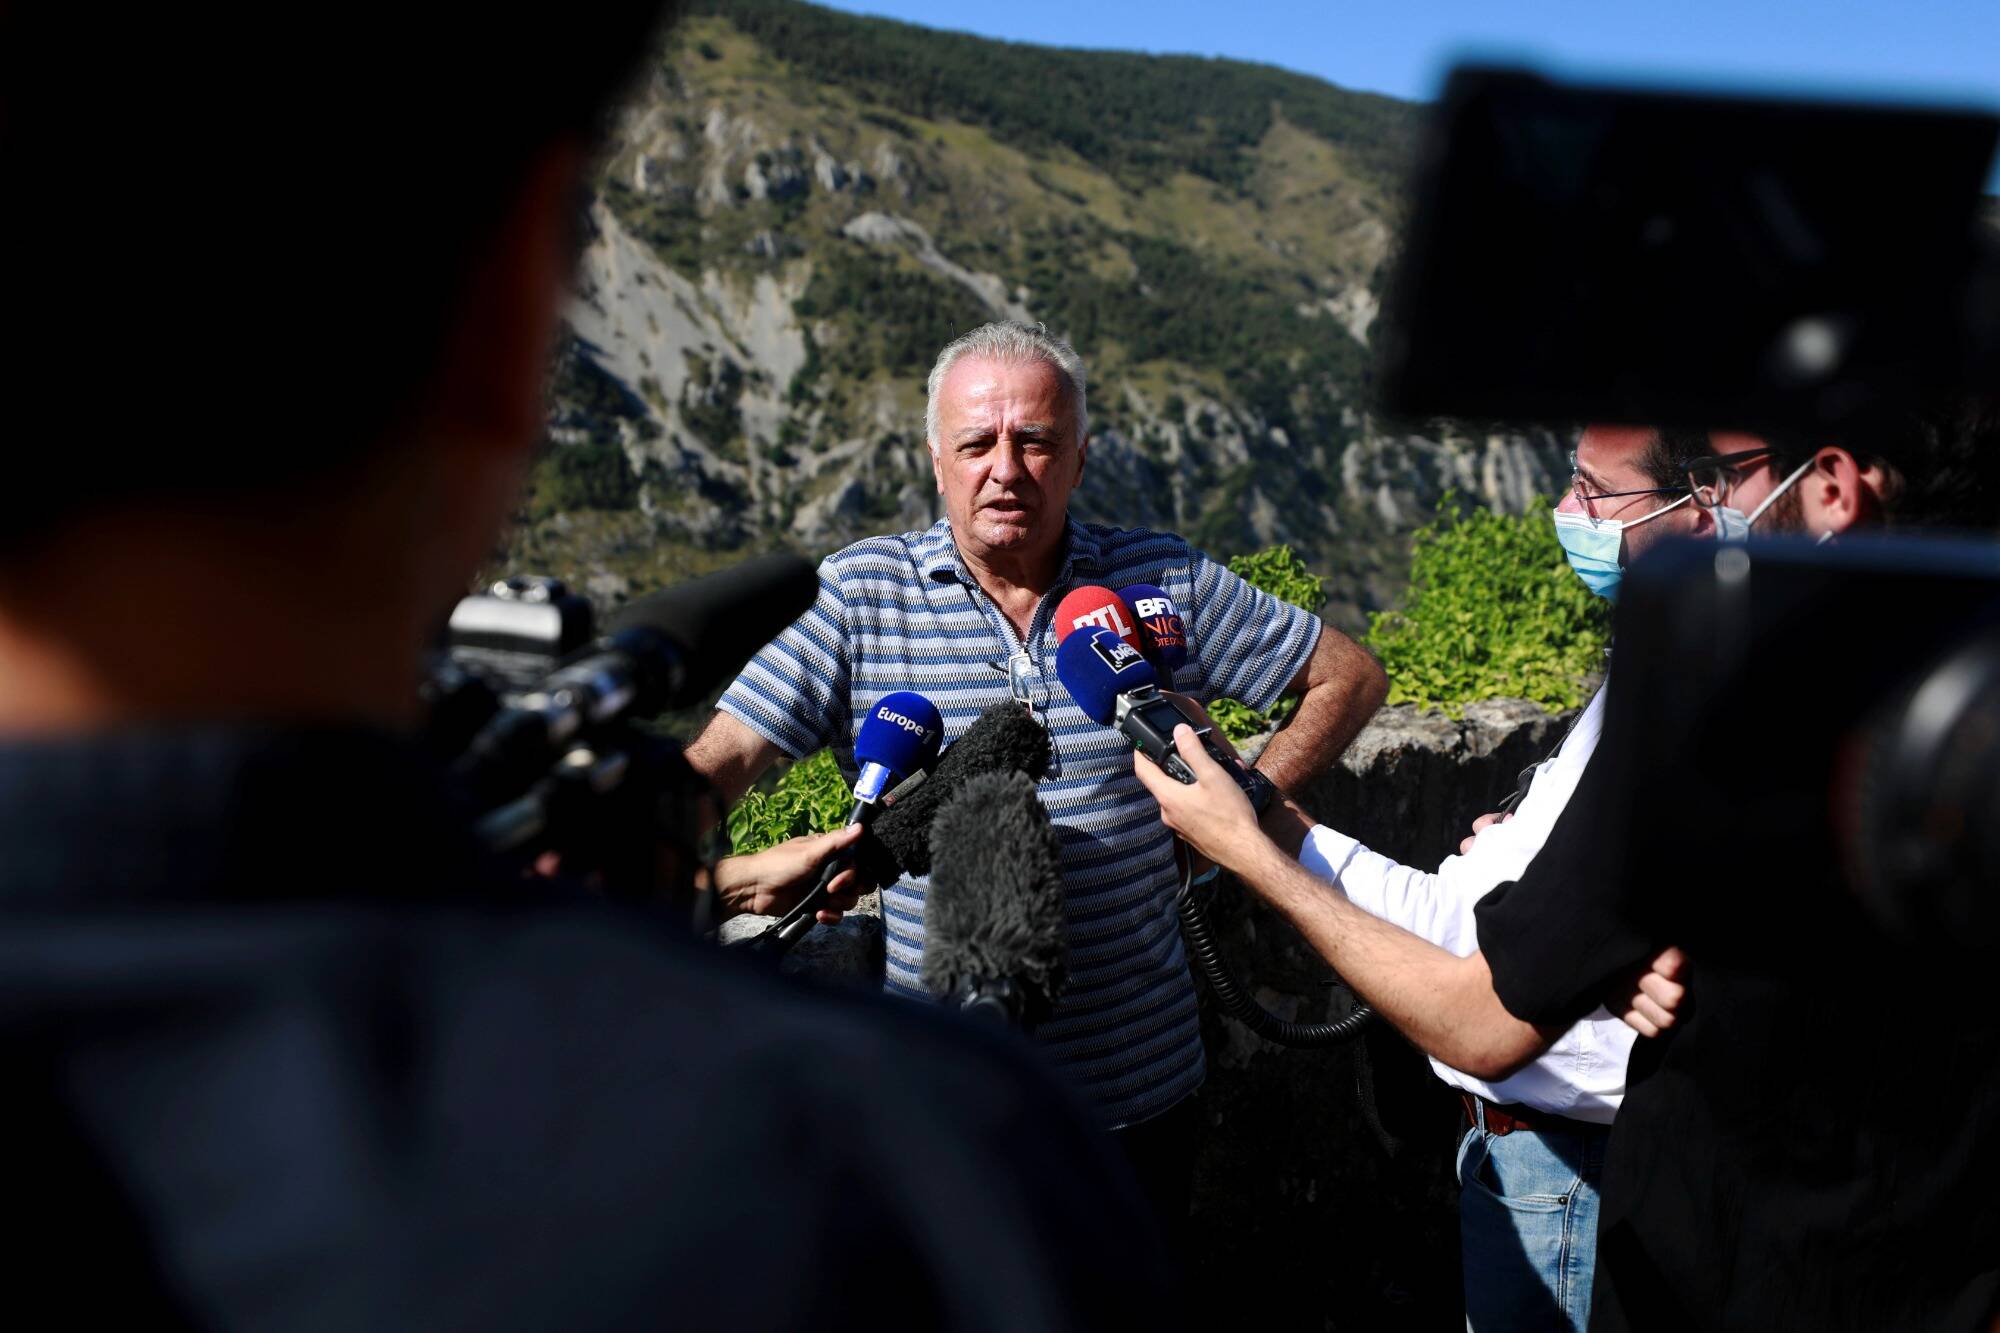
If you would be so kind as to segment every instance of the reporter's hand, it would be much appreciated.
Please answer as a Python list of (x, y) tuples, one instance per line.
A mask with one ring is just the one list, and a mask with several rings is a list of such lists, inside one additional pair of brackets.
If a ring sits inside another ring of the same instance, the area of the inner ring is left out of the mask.
[(1490, 826), (1510, 820), (1513, 816), (1513, 811), (1489, 813), (1481, 816), (1473, 821), (1471, 834), (1464, 838), (1459, 845), (1459, 853), (1463, 855), (1469, 853), (1479, 833)]
[[(1201, 702), (1192, 696), (1174, 691), (1161, 691), (1178, 705), (1183, 713), (1199, 719), (1200, 724), (1206, 727), (1241, 760), (1241, 754), (1230, 739), (1217, 728)], [(1189, 853), (1189, 879), (1199, 880), (1213, 868), (1214, 863), (1191, 847)]]
[(1232, 777), (1204, 751), (1193, 729), (1184, 723), (1175, 727), (1174, 736), (1177, 751), (1198, 778), (1192, 787), (1176, 781), (1144, 754), (1134, 752), (1135, 775), (1160, 804), (1163, 822), (1201, 855), (1233, 872), (1240, 871), (1251, 849), (1266, 840), (1251, 805)]
[[(853, 847), (864, 833), (860, 825), (848, 825), (830, 832), (799, 837), (757, 853), (725, 858), (715, 866), (715, 886), (723, 916), (740, 914), (777, 915), (790, 911), (814, 885), (828, 860), (841, 850)], [(828, 924), (839, 922), (845, 910), (853, 907), (862, 890), (853, 867), (844, 870), (831, 882), (828, 906), (817, 913), (817, 921)]]
[(1685, 955), (1676, 947), (1668, 947), (1644, 968), (1626, 979), (1625, 984), (1608, 998), (1607, 1007), (1642, 1036), (1657, 1037), (1675, 1024), (1678, 1009), (1686, 995), (1686, 987), (1678, 979), (1685, 968)]

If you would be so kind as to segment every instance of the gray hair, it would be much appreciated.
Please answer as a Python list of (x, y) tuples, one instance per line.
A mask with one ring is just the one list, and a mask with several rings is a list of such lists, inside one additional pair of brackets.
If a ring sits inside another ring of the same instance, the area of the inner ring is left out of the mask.
[(1067, 341), (1048, 332), (1044, 325), (1012, 321), (998, 321), (979, 326), (943, 347), (928, 377), (925, 436), (927, 444), (935, 445), (939, 437), (939, 391), (952, 366), (968, 355), (1006, 363), (1043, 363), (1052, 367), (1063, 384), (1072, 408), (1077, 441), (1087, 438), (1086, 372), (1082, 359)]

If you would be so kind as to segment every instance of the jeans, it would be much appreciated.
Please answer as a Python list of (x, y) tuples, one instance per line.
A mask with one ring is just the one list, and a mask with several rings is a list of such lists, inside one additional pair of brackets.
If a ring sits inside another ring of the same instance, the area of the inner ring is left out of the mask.
[(1607, 1132), (1553, 1130), (1492, 1135), (1476, 1125), (1466, 1131), (1458, 1150), (1457, 1172), (1461, 1187), (1460, 1216), (1467, 1327), (1477, 1333), (1510, 1333), (1515, 1330), (1585, 1329), (1588, 1319), (1596, 1251), (1599, 1197)]

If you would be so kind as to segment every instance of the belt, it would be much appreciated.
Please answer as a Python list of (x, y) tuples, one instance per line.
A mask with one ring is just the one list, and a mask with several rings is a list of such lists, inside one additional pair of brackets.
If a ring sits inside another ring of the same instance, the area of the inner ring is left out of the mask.
[(1477, 1127), (1482, 1124), (1480, 1112), (1484, 1107), (1484, 1130), (1494, 1136), (1505, 1136), (1516, 1131), (1535, 1132), (1562, 1132), (1580, 1134), (1602, 1134), (1608, 1132), (1610, 1125), (1583, 1121), (1515, 1104), (1496, 1104), (1461, 1088), (1459, 1095), (1470, 1124)]

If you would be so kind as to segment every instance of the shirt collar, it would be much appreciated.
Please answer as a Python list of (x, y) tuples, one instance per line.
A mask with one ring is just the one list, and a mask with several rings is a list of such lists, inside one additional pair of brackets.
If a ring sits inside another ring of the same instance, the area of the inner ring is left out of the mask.
[[(969, 573), (964, 567), (952, 537), (948, 518), (941, 519), (918, 537), (914, 552), (919, 572), (927, 579), (953, 578), (968, 582), (972, 581)], [(1104, 568), (1101, 543), (1086, 526), (1066, 515), (1065, 552), (1056, 587), (1065, 585), (1084, 575), (1102, 573)]]

